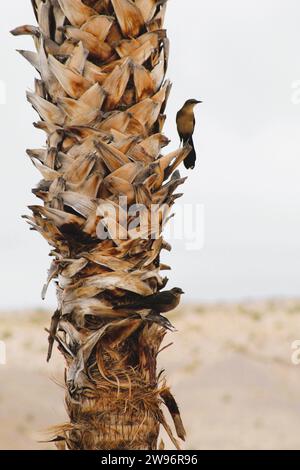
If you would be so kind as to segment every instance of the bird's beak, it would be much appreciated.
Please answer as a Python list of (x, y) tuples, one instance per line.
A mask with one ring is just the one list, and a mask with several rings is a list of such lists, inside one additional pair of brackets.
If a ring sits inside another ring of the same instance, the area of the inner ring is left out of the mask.
[(203, 103), (203, 101), (197, 101), (197, 104), (199, 104)]

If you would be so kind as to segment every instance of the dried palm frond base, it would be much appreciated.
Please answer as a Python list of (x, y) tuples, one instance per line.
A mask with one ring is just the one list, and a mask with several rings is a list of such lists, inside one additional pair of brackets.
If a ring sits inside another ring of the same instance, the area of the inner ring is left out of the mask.
[[(76, 354), (77, 345), (73, 344), (73, 350), (66, 347), (61, 339), (59, 339), (60, 349), (65, 356), (69, 367), (65, 379), (67, 385), (66, 394), (66, 402), (71, 424), (67, 424), (53, 428), (54, 440), (60, 448), (100, 450), (125, 449), (155, 450), (161, 425), (165, 428), (176, 448), (180, 447), (165, 419), (160, 406), (165, 404), (172, 416), (178, 436), (184, 440), (185, 432), (177, 405), (163, 377), (156, 377), (156, 360), (165, 331), (157, 325), (145, 325), (139, 320), (126, 320), (119, 323), (119, 329), (114, 332), (113, 348), (111, 335), (105, 338), (105, 334), (100, 342), (98, 332), (94, 334), (94, 340), (86, 350), (85, 362), (86, 366), (82, 371), (78, 366), (82, 359), (81, 354)], [(125, 339), (126, 324), (135, 323), (136, 334)], [(92, 354), (88, 356), (97, 337), (98, 343)]]
[[(149, 390), (138, 396), (129, 396), (125, 393), (123, 399), (121, 394), (114, 396), (104, 394), (98, 399), (87, 399), (79, 404), (70, 399), (67, 404), (70, 415), (71, 423), (55, 427), (50, 431), (55, 436), (51, 442), (55, 442), (59, 450), (71, 449), (76, 450), (109, 450), (113, 449), (124, 450), (156, 450), (161, 425), (163, 425), (177, 449), (180, 447), (165, 419), (159, 405), (160, 399), (157, 391)], [(139, 388), (132, 384), (133, 388)]]
[[(189, 153), (189, 145), (163, 156), (162, 150), (169, 142), (162, 132), (171, 85), (165, 78), (168, 60), (168, 40), (163, 25), (167, 1), (146, 0), (31, 0), (39, 26), (21, 26), (13, 31), (14, 35), (30, 35), (37, 51), (19, 51), (35, 68), (41, 77), (35, 80), (34, 91), (26, 93), (28, 99), (41, 118), (34, 126), (46, 133), (46, 148), (27, 150), (29, 157), (43, 178), (33, 192), (41, 201), (41, 205), (30, 206), (33, 215), (26, 218), (32, 229), (40, 233), (51, 246), (53, 260), (43, 294), (52, 280), (57, 282), (58, 309), (54, 314), (49, 331), (49, 361), (55, 341), (66, 360), (66, 400), (70, 423), (56, 430), (59, 447), (74, 449), (156, 449), (160, 424), (165, 427), (175, 445), (179, 447), (162, 414), (162, 407), (166, 405), (173, 417), (178, 436), (183, 440), (185, 435), (176, 403), (157, 372), (156, 360), (165, 333), (170, 324), (159, 313), (139, 308), (134, 312), (117, 306), (133, 304), (131, 299), (142, 299), (162, 291), (168, 281), (160, 272), (169, 268), (160, 262), (160, 251), (171, 248), (163, 239), (163, 229), (171, 215), (171, 208), (179, 196), (175, 191), (185, 181), (176, 170)], [(148, 221), (154, 206), (158, 220), (154, 227), (141, 222)], [(133, 205), (144, 208), (137, 219), (131, 209)]]

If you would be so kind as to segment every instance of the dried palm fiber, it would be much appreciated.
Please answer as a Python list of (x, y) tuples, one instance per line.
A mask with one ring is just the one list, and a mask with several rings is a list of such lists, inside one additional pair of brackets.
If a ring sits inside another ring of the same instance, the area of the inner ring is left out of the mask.
[[(51, 245), (53, 259), (43, 297), (51, 280), (57, 280), (58, 311), (53, 316), (49, 336), (49, 360), (55, 341), (66, 360), (66, 401), (70, 422), (55, 429), (55, 440), (59, 449), (157, 449), (160, 426), (164, 426), (175, 446), (179, 445), (164, 417), (163, 407), (169, 408), (179, 438), (184, 439), (185, 433), (176, 403), (161, 374), (157, 373), (157, 357), (166, 331), (163, 325), (146, 319), (142, 312), (133, 315), (112, 307), (118, 298), (134, 295), (147, 296), (163, 289), (168, 280), (161, 276), (160, 252), (171, 247), (163, 240), (162, 232), (166, 217), (160, 216), (155, 239), (150, 229), (134, 237), (132, 228), (124, 223), (128, 209), (119, 202), (127, 196), (128, 205), (142, 204), (149, 209), (153, 203), (159, 208), (172, 206), (177, 197), (175, 191), (184, 181), (176, 170), (189, 152), (188, 146), (163, 156), (162, 149), (170, 142), (162, 133), (165, 118), (164, 114), (171, 85), (165, 78), (168, 60), (168, 39), (163, 27), (166, 4), (163, 0), (31, 0), (39, 27), (26, 25), (11, 31), (15, 35), (31, 35), (37, 52), (19, 51), (40, 73), (33, 92), (26, 93), (28, 99), (41, 118), (34, 126), (46, 133), (46, 148), (26, 151), (43, 178), (33, 192), (42, 201), (41, 205), (31, 206), (32, 216), (25, 217), (33, 230), (38, 231)], [(106, 240), (99, 238), (99, 226), (109, 234)], [(108, 214), (111, 207), (115, 208), (116, 220)]]

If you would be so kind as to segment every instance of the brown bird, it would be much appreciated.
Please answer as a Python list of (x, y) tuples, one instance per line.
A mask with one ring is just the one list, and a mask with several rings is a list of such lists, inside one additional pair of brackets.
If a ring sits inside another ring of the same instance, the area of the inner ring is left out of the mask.
[(192, 169), (195, 167), (196, 159), (196, 153), (192, 137), (195, 129), (196, 122), (194, 112), (194, 107), (198, 104), (203, 102), (195, 99), (190, 99), (185, 102), (185, 104), (177, 114), (176, 123), (177, 121), (177, 128), (181, 143), (191, 145), (192, 149), (191, 151), (184, 161), (184, 164), (187, 169)]
[(179, 288), (174, 288), (169, 291), (165, 291), (161, 292), (145, 297), (141, 296), (137, 296), (133, 299), (123, 302), (120, 300), (114, 305), (114, 309), (139, 310), (151, 310), (151, 311), (159, 314), (168, 312), (174, 309), (180, 304), (181, 295), (185, 293)]

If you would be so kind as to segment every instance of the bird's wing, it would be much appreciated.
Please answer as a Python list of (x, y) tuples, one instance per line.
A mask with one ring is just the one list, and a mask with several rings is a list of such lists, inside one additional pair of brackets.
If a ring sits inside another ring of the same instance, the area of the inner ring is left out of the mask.
[(181, 110), (177, 112), (176, 119), (177, 128), (178, 134), (181, 140), (184, 138), (183, 134), (181, 133), (179, 128), (180, 124), (180, 122), (179, 122), (182, 115), (182, 110)]
[(152, 295), (152, 299), (149, 298), (149, 305), (151, 302), (151, 305), (169, 305), (169, 304), (172, 300), (172, 294), (168, 293), (170, 292), (164, 291), (166, 292), (162, 292), (153, 296)]
[(178, 120), (181, 118), (182, 114), (182, 109), (178, 111), (176, 117), (176, 121), (178, 125)]

